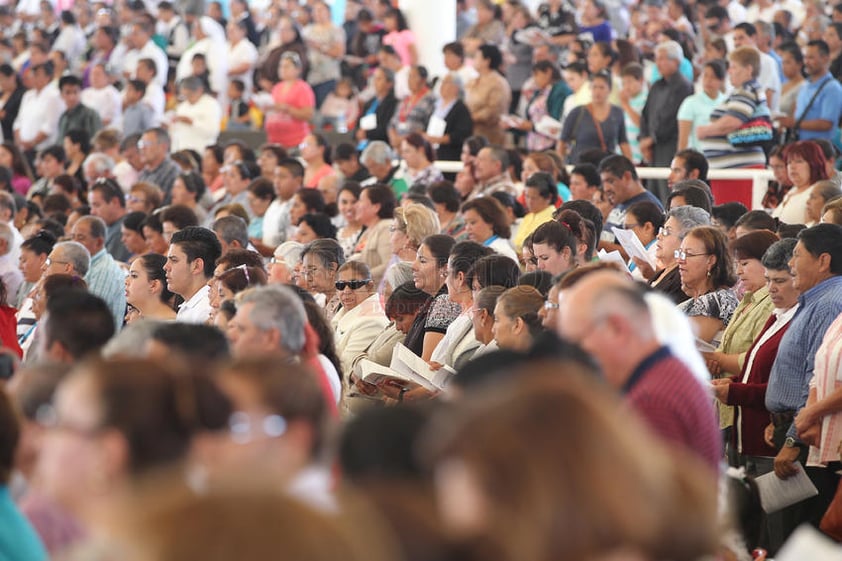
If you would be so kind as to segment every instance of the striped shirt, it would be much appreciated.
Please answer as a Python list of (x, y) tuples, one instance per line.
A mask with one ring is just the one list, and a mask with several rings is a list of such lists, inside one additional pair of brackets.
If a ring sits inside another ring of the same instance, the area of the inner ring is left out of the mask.
[[(739, 119), (742, 123), (746, 123), (753, 118), (770, 115), (766, 102), (765, 93), (759, 83), (755, 80), (751, 80), (733, 91), (722, 104), (714, 109), (710, 116), (711, 123), (727, 115)], [(718, 169), (748, 167), (757, 165), (765, 167), (766, 159), (763, 149), (758, 146), (739, 148), (732, 146), (727, 137), (723, 135), (701, 139), (701, 145), (705, 156), (708, 160), (712, 169)]]

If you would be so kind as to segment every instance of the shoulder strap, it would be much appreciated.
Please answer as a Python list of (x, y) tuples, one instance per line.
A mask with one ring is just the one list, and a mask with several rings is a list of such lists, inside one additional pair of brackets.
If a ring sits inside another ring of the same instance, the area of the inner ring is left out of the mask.
[(805, 109), (802, 113), (800, 117), (795, 121), (793, 128), (797, 130), (800, 126), (806, 115), (812, 107), (817, 97), (823, 89), (830, 81), (834, 79), (831, 75), (820, 85), (809, 101)]
[(597, 120), (593, 111), (592, 105), (588, 103), (587, 110), (591, 117), (595, 127), (600, 143), (601, 148), (603, 152), (606, 152), (607, 148), (604, 137), (603, 131), (601, 127), (601, 123)]

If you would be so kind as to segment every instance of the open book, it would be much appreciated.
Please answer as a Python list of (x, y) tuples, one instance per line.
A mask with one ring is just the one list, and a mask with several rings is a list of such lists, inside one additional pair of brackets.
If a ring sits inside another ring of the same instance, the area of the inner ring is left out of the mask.
[(391, 362), (389, 367), (382, 366), (367, 359), (360, 361), (362, 380), (371, 384), (375, 384), (390, 378), (403, 382), (412, 382), (430, 391), (442, 391), (455, 371), (445, 365), (437, 371), (431, 369), (427, 363), (402, 344), (397, 344), (394, 349)]

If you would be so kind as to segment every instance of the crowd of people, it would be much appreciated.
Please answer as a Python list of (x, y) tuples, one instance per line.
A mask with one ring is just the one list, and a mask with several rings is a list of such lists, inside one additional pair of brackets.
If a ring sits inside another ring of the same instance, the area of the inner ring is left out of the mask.
[[(842, 425), (842, 188), (837, 165), (842, 98), (842, 5), (784, 0), (553, 0), (540, 6), (487, 0), (457, 1), (457, 38), (441, 47), (445, 72), (435, 77), (419, 61), (420, 41), (402, 10), (386, 0), (346, 1), (343, 26), (325, 2), (115, 2), (24, 0), (0, 9), (0, 313), (0, 557), (20, 561), (72, 558), (196, 559), (268, 556), (296, 559), (649, 559), (748, 559), (757, 547), (774, 556), (803, 523), (840, 542)], [(804, 472), (818, 493), (774, 512), (762, 509), (755, 480), (764, 475), (784, 482)], [(714, 168), (770, 169), (774, 177), (759, 209), (739, 181), (708, 178)], [(642, 181), (641, 165), (669, 168), (666, 181)]]

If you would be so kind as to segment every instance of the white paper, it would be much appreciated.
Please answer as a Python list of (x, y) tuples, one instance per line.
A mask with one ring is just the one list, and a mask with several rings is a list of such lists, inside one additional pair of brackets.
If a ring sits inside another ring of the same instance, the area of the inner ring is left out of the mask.
[(839, 544), (831, 540), (808, 524), (804, 524), (795, 530), (776, 556), (776, 561), (840, 561), (842, 557)]
[(560, 138), (562, 127), (562, 123), (548, 115), (544, 115), (534, 126), (536, 132), (545, 136), (556, 139)]
[(524, 119), (517, 115), (512, 114), (508, 114), (501, 117), (501, 123), (507, 128), (519, 128)]
[(362, 380), (370, 384), (375, 385), (389, 378), (396, 379), (406, 382), (413, 382), (414, 380), (408, 378), (401, 373), (367, 359), (361, 359), (358, 365)]
[(377, 128), (377, 116), (373, 113), (362, 117), (359, 122), (360, 128), (365, 131), (373, 130)]
[(809, 498), (818, 495), (818, 491), (809, 478), (800, 462), (794, 462), (798, 469), (798, 473), (785, 480), (780, 478), (773, 472), (765, 474), (755, 479), (760, 495), (761, 504), (765, 512), (773, 513)]
[(658, 269), (654, 261), (646, 250), (637, 236), (632, 230), (628, 230), (616, 227), (612, 227), (611, 229), (615, 236), (617, 241), (624, 250), (630, 259), (636, 257), (646, 262), (654, 270)]
[(613, 262), (618, 264), (622, 266), (624, 270), (628, 272), (628, 267), (626, 262), (623, 258), (619, 251), (615, 250), (607, 252), (603, 249), (599, 249), (597, 256), (600, 262)]
[(445, 120), (439, 117), (435, 116), (431, 116), (429, 121), (428, 126), (426, 131), (429, 136), (436, 137), (440, 137), (444, 135), (446, 128), (446, 124)]
[(438, 370), (432, 370), (427, 362), (422, 359), (402, 344), (398, 343), (394, 348), (391, 366), (392, 369), (407, 376), (421, 378), (415, 382), (424, 387), (430, 391), (442, 391), (454, 372), (451, 368), (444, 366)]

